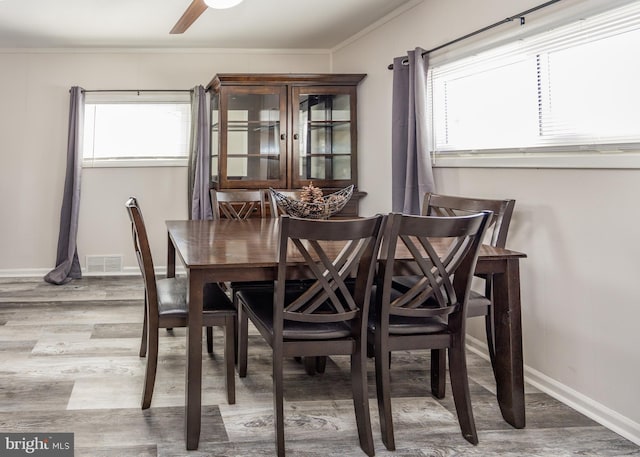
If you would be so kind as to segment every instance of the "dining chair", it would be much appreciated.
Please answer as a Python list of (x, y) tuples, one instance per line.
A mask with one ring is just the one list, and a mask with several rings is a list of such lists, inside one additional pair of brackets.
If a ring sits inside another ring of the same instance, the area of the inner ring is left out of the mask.
[[(233, 220), (245, 220), (251, 217), (267, 217), (266, 204), (266, 197), (265, 190), (242, 190), (220, 191), (212, 188), (210, 191), (213, 219), (218, 220), (222, 218)], [(239, 344), (238, 339), (241, 333), (248, 339), (248, 318), (239, 316), (236, 322), (235, 343), (236, 350), (235, 355), (235, 361), (238, 362), (240, 348), (246, 348), (246, 345)], [(273, 281), (252, 281), (250, 282), (234, 282), (218, 284), (225, 290), (229, 290), (233, 297), (239, 287), (265, 287), (273, 284)], [(238, 369), (241, 377), (246, 376), (246, 370)], [(211, 330), (207, 328), (208, 336)], [(245, 329), (240, 332), (240, 328)]]
[[(310, 375), (314, 375), (317, 373), (324, 373), (326, 367), (327, 357), (296, 357), (296, 360), (303, 364), (306, 373)], [(268, 188), (266, 191), (266, 198), (269, 204), (269, 211), (272, 218), (278, 218), (280, 215), (287, 214), (278, 204), (275, 194)], [(279, 190), (277, 191), (280, 195), (300, 200), (302, 193), (302, 189), (290, 189), (288, 190)], [(241, 366), (239, 370), (239, 376), (242, 377), (246, 376), (246, 366)], [(304, 285), (305, 280), (301, 280), (301, 285)], [(246, 360), (245, 356), (242, 360)]]
[[(395, 443), (391, 399), (390, 355), (391, 351), (403, 351), (419, 349), (439, 349), (448, 351), (450, 377), (457, 416), (464, 438), (475, 445), (478, 441), (470, 399), (465, 352), (465, 328), (468, 298), (479, 249), (491, 212), (484, 212), (471, 215), (454, 217), (413, 216), (394, 213), (388, 216), (376, 279), (376, 288), (373, 298), (373, 309), (369, 317), (368, 333), (374, 347), (376, 388), (382, 440), (388, 450), (395, 450)], [(398, 274), (408, 274), (417, 279), (409, 289), (399, 290), (393, 286)], [(399, 246), (409, 253), (397, 256)], [(409, 262), (416, 265), (411, 268)]]
[[(258, 216), (276, 218), (285, 213), (277, 204), (274, 196), (268, 189), (256, 191), (250, 190), (226, 191), (222, 192), (211, 189), (211, 199), (214, 210), (213, 215), (215, 220), (223, 216), (229, 219), (243, 220), (259, 211)], [(312, 358), (308, 357), (303, 359), (299, 358), (308, 374), (323, 373), (326, 365), (326, 357)], [(249, 282), (233, 282), (221, 285), (224, 288), (230, 290), (233, 295), (238, 287), (246, 288), (251, 286), (256, 287), (272, 286), (274, 281), (253, 281)], [(245, 314), (237, 323), (238, 327), (242, 327), (244, 331), (237, 330), (236, 339), (239, 334), (248, 335), (248, 319)], [(286, 190), (279, 193), (295, 198), (300, 198), (301, 190)], [(247, 344), (239, 344), (236, 340), (236, 362), (240, 352), (247, 349)], [(246, 377), (246, 366), (243, 362), (238, 368), (239, 377)], [(246, 360), (246, 354), (240, 360)], [(218, 214), (215, 210), (217, 204)]]
[[(142, 400), (142, 409), (149, 409), (152, 399), (156, 374), (159, 343), (159, 328), (173, 328), (186, 327), (188, 316), (187, 291), (188, 284), (186, 278), (180, 277), (161, 279), (156, 277), (148, 238), (144, 221), (140, 207), (135, 197), (130, 197), (125, 204), (131, 221), (134, 249), (142, 275), (145, 289), (144, 302), (144, 317), (142, 338), (139, 356), (143, 357), (147, 356), (147, 361)], [(223, 327), (225, 335), (224, 354), (226, 392), (228, 404), (235, 404), (234, 354), (235, 350), (234, 342), (236, 311), (231, 301), (217, 284), (207, 284), (203, 292), (203, 325), (209, 329), (214, 326)], [(209, 353), (213, 353), (211, 332), (207, 331), (207, 348)]]
[[(515, 199), (485, 199), (470, 197), (452, 196), (433, 193), (426, 193), (423, 202), (422, 215), (453, 216), (468, 214), (487, 210), (493, 212), (493, 216), (489, 222), (486, 238), (491, 246), (503, 248), (505, 247), (511, 220), (515, 205)], [(467, 317), (485, 317), (485, 328), (488, 350), (492, 367), (495, 365), (495, 347), (493, 305), (493, 275), (475, 275), (484, 279), (484, 294), (472, 290), (470, 296)], [(439, 368), (432, 372), (433, 380), (436, 385), (434, 395), (438, 398), (443, 398), (445, 394), (445, 360), (444, 355), (442, 351), (431, 353), (435, 363)]]
[(266, 204), (264, 190), (239, 190), (221, 191), (214, 189), (210, 189), (210, 194), (214, 221), (223, 218), (238, 220), (244, 220), (250, 217), (265, 217), (266, 213)]
[[(371, 292), (384, 217), (380, 215), (366, 218), (335, 221), (299, 219), (283, 215), (280, 220), (277, 279), (273, 288), (240, 288), (235, 296), (240, 316), (246, 314), (272, 349), (274, 410), (277, 456), (285, 456), (283, 396), (283, 359), (290, 357), (312, 357), (336, 355), (351, 355), (351, 384), (360, 446), (367, 455), (375, 455), (370, 420), (366, 367), (366, 334)], [(313, 279), (312, 283), (303, 285), (297, 280), (287, 281), (288, 266), (303, 261), (305, 267), (295, 266), (295, 273), (306, 272)], [(245, 341), (244, 335), (239, 335), (239, 341)]]

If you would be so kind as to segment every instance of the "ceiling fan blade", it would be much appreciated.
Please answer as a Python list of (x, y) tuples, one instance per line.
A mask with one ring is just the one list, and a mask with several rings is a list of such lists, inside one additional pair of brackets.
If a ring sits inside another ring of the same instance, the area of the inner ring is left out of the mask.
[(180, 34), (184, 33), (207, 8), (207, 6), (203, 0), (193, 0), (184, 13), (178, 21), (171, 30), (169, 34)]

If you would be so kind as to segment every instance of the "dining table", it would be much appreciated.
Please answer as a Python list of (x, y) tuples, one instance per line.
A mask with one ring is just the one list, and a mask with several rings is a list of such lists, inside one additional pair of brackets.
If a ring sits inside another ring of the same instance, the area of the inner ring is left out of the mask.
[[(254, 218), (241, 221), (223, 219), (214, 221), (208, 220), (172, 220), (166, 222), (168, 237), (167, 264), (167, 277), (174, 277), (176, 273), (176, 261), (178, 257), (188, 277), (188, 317), (186, 355), (185, 405), (185, 438), (187, 451), (198, 449), (201, 426), (202, 344), (202, 307), (204, 285), (210, 283), (274, 280), (277, 274), (277, 262), (279, 218)], [(496, 383), (497, 400), (504, 420), (516, 428), (525, 428), (524, 384), (519, 261), (527, 254), (483, 244), (479, 253), (475, 274), (493, 274), (493, 314), (495, 334), (495, 351), (494, 372)], [(293, 264), (288, 267), (292, 278), (298, 278), (305, 274), (300, 267), (305, 262), (301, 257), (299, 265)]]

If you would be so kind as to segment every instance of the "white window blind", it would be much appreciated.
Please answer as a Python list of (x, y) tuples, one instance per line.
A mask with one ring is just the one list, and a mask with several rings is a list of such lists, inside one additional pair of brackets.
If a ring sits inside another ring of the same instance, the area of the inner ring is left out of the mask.
[(190, 94), (186, 91), (112, 91), (105, 92), (86, 92), (85, 97), (85, 107), (83, 133), (83, 160), (85, 165), (132, 161), (142, 161), (146, 162), (161, 160), (186, 159), (188, 152), (191, 110), (190, 105)]
[(433, 148), (436, 152), (531, 151), (566, 151), (639, 149), (640, 134), (640, 61), (635, 54), (640, 47), (640, 1), (622, 7), (469, 57), (431, 68), (429, 77), (430, 107), (433, 118)]

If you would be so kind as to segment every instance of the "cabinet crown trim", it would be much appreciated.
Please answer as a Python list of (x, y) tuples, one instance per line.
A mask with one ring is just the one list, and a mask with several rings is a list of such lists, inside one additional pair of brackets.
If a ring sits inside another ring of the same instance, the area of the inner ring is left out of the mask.
[(257, 73), (253, 74), (239, 73), (225, 73), (223, 74), (216, 74), (206, 88), (208, 90), (217, 90), (222, 84), (247, 85), (280, 85), (284, 84), (309, 85), (320, 85), (324, 84), (339, 85), (356, 85), (366, 77), (366, 74), (306, 74), (284, 73)]

